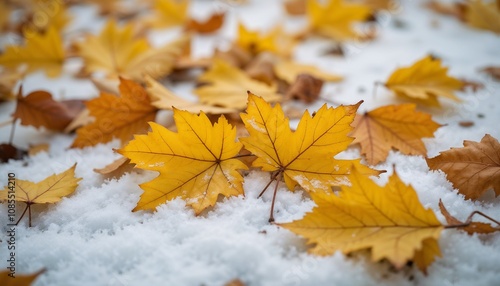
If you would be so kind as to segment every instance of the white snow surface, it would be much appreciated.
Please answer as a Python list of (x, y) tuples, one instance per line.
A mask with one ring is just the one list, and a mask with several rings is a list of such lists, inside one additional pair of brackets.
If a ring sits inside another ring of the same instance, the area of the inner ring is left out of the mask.
[[(62, 135), (18, 125), (14, 143), (19, 146), (46, 142), (50, 144), (50, 152), (0, 165), (0, 182), (6, 186), (7, 172), (14, 172), (18, 179), (39, 181), (52, 174), (62, 172), (77, 162), (76, 175), (83, 178), (74, 194), (53, 205), (33, 207), (33, 227), (28, 228), (26, 218), (17, 227), (17, 273), (31, 273), (43, 268), (47, 269), (34, 285), (221, 285), (236, 278), (250, 285), (500, 285), (500, 234), (471, 235), (455, 230), (443, 230), (439, 243), (443, 255), (430, 266), (426, 276), (412, 266), (396, 272), (387, 262), (371, 263), (368, 251), (348, 257), (338, 252), (326, 258), (308, 254), (304, 239), (286, 230), (268, 223), (272, 191), (267, 192), (262, 198), (256, 198), (269, 179), (269, 175), (258, 171), (250, 171), (244, 182), (245, 196), (224, 199), (213, 208), (198, 216), (178, 198), (158, 207), (156, 212), (131, 212), (142, 193), (139, 185), (157, 176), (154, 172), (134, 171), (116, 179), (106, 179), (93, 171), (120, 157), (111, 150), (120, 146), (117, 141), (82, 149), (68, 149), (75, 135)], [(463, 140), (479, 141), (486, 133), (500, 139), (500, 86), (478, 70), (487, 65), (500, 65), (500, 37), (490, 32), (471, 29), (454, 19), (440, 16), (422, 8), (422, 1), (407, 0), (396, 12), (383, 12), (378, 23), (379, 35), (373, 42), (347, 45), (346, 58), (321, 55), (331, 42), (314, 37), (297, 47), (295, 57), (300, 62), (314, 64), (326, 70), (344, 75), (345, 81), (324, 86), (323, 96), (337, 103), (352, 104), (362, 100), (361, 111), (399, 102), (389, 91), (379, 88), (375, 98), (372, 94), (374, 81), (384, 81), (395, 68), (408, 65), (430, 53), (442, 58), (451, 75), (485, 83), (485, 88), (475, 93), (471, 91), (459, 92), (460, 103), (442, 100), (443, 109), (425, 108), (441, 126), (432, 138), (424, 139), (430, 158), (452, 147), (461, 147)], [(394, 165), (403, 181), (413, 186), (424, 206), (433, 210), (441, 221), (446, 222), (437, 207), (440, 198), (452, 215), (464, 220), (473, 210), (479, 210), (495, 218), (500, 219), (500, 198), (495, 198), (491, 191), (476, 202), (467, 200), (454, 189), (441, 171), (430, 171), (423, 157), (402, 155), (398, 152), (391, 152), (386, 162), (375, 167), (389, 171), (376, 180), (385, 185)], [(228, 17), (224, 28), (213, 36), (196, 36), (194, 51), (199, 56), (210, 55), (214, 47), (230, 42), (236, 32), (236, 23), (239, 19), (252, 29), (265, 29), (280, 23), (293, 30), (303, 24), (304, 19), (289, 20), (282, 11), (281, 2), (260, 0), (242, 6), (229, 1), (195, 1), (190, 13), (196, 17), (205, 18), (214, 10), (228, 10)], [(25, 92), (41, 89), (51, 91), (56, 99), (93, 98), (99, 93), (89, 82), (72, 78), (69, 74), (57, 79), (47, 79), (41, 71), (30, 75), (24, 81)], [(289, 222), (300, 218), (314, 207), (314, 203), (302, 191), (290, 192), (280, 183), (275, 210), (276, 222)], [(95, 8), (74, 7), (71, 11), (76, 19), (67, 34), (82, 28), (98, 31), (104, 21), (97, 19)], [(8, 255), (6, 244), (7, 205), (0, 205), (0, 224), (2, 228), (0, 251), (2, 270)], [(180, 31), (173, 31), (152, 33), (150, 41), (159, 45)], [(14, 103), (5, 103), (0, 106), (0, 122), (7, 121), (14, 108)], [(178, 93), (193, 98), (191, 85), (170, 85)], [(338, 158), (358, 158), (360, 151), (350, 148)], [(8, 141), (10, 127), (1, 127), (0, 142)], [(472, 128), (460, 127), (457, 123), (464, 120), (475, 122)], [(307, 107), (312, 111), (322, 105), (322, 101)], [(11, 41), (5, 34), (2, 38), (3, 47)], [(395, 27), (395, 20), (404, 22), (404, 28)], [(78, 63), (68, 63), (67, 70), (73, 69)]]

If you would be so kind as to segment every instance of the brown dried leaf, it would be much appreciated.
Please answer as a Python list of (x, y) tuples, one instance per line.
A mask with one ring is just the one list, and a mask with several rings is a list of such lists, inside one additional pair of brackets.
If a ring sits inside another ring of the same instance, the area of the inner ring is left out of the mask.
[(461, 21), (465, 21), (465, 17), (466, 5), (462, 3), (444, 3), (437, 1), (432, 0), (434, 1), (427, 2), (425, 5), (427, 8), (439, 14), (455, 17)]
[(458, 189), (461, 194), (465, 195), (465, 199), (477, 199), (482, 196), (485, 192), (491, 188), (495, 191), (496, 196), (500, 196), (500, 142), (487, 133), (480, 142), (476, 142), (465, 140), (463, 148), (455, 148), (442, 152), (437, 156), (426, 160), (429, 167), (433, 170), (441, 169), (445, 173), (448, 180), (452, 182), (454, 187)]
[(481, 68), (481, 72), (487, 73), (489, 76), (493, 77), (494, 80), (499, 81), (500, 81), (500, 66), (488, 66), (482, 69)]
[(297, 99), (309, 104), (317, 100), (318, 96), (319, 97), (324, 81), (308, 74), (299, 74), (296, 78), (295, 82), (290, 86), (286, 94), (285, 93), (285, 98), (290, 99)]
[(28, 150), (28, 152), (29, 156), (33, 156), (41, 152), (48, 152), (49, 148), (49, 144), (45, 143), (41, 143), (43, 144), (32, 145), (31, 144)]
[(104, 175), (107, 177), (112, 177), (117, 178), (124, 174), (125, 173), (131, 171), (135, 165), (135, 164), (130, 163), (130, 159), (129, 159), (125, 157), (122, 157), (118, 159), (109, 164), (102, 168), (94, 168), (93, 171), (102, 175)]
[[(494, 227), (489, 224), (480, 222), (471, 222), (469, 225), (457, 228), (465, 231), (469, 234), (471, 235), (475, 233), (484, 234), (495, 232), (500, 230), (500, 227)], [(441, 200), (439, 202), (439, 207), (442, 214), (445, 218), (448, 224), (451, 225), (461, 225), (465, 223), (461, 221), (451, 215), (445, 207)]]
[(304, 15), (306, 12), (306, 1), (304, 0), (288, 0), (283, 3), (286, 12), (290, 15), (295, 15), (293, 16), (300, 15)]
[(201, 22), (194, 19), (190, 19), (186, 24), (185, 28), (189, 31), (194, 31), (202, 34), (211, 33), (216, 31), (221, 28), (224, 22), (225, 13), (216, 13), (212, 15), (211, 16), (211, 17), (205, 21)]
[(5, 163), (9, 161), (11, 159), (18, 160), (23, 158), (27, 153), (27, 151), (16, 147), (14, 145), (3, 143), (5, 144), (0, 144), (0, 163)]

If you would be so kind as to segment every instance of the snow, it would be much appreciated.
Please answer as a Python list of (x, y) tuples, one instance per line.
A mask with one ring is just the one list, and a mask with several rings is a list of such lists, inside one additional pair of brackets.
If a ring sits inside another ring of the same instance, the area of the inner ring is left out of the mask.
[[(288, 231), (267, 223), (273, 191), (269, 191), (261, 198), (256, 198), (269, 180), (269, 174), (257, 171), (250, 171), (244, 182), (245, 195), (223, 199), (214, 207), (198, 216), (179, 198), (158, 207), (156, 212), (132, 212), (142, 192), (139, 185), (156, 177), (157, 173), (138, 170), (114, 179), (106, 179), (94, 172), (93, 168), (101, 168), (120, 157), (111, 150), (120, 146), (117, 141), (82, 149), (69, 149), (74, 135), (62, 135), (18, 125), (14, 142), (18, 146), (47, 142), (51, 144), (49, 152), (0, 165), (0, 182), (5, 186), (8, 172), (14, 172), (17, 178), (38, 181), (50, 175), (62, 172), (77, 162), (76, 175), (83, 179), (74, 194), (51, 206), (33, 206), (33, 227), (29, 229), (25, 218), (17, 228), (17, 273), (34, 272), (42, 268), (48, 269), (34, 285), (221, 285), (236, 278), (250, 285), (498, 285), (500, 278), (500, 234), (470, 236), (455, 230), (444, 230), (438, 242), (443, 255), (429, 267), (427, 276), (412, 267), (396, 272), (385, 262), (371, 263), (368, 252), (357, 253), (348, 258), (340, 253), (325, 257), (310, 255), (304, 240)], [(470, 91), (458, 93), (462, 103), (443, 101), (443, 109), (425, 108), (441, 126), (435, 134), (435, 138), (424, 139), (430, 157), (452, 147), (461, 147), (463, 140), (479, 141), (486, 133), (500, 139), (500, 98), (499, 85), (477, 70), (487, 65), (500, 65), (500, 37), (490, 32), (473, 30), (454, 19), (440, 16), (421, 8), (421, 1), (406, 0), (396, 12), (386, 13), (379, 23), (379, 34), (373, 42), (347, 45), (347, 57), (341, 58), (320, 56), (329, 45), (327, 40), (313, 38), (300, 45), (294, 54), (298, 61), (316, 65), (324, 70), (342, 74), (346, 79), (341, 83), (325, 85), (322, 96), (339, 104), (352, 104), (362, 99), (361, 111), (399, 102), (393, 95), (379, 86), (376, 96), (372, 96), (373, 82), (385, 80), (395, 68), (409, 64), (429, 53), (441, 57), (453, 76), (483, 82), (486, 88), (475, 93)], [(392, 166), (404, 182), (414, 187), (423, 205), (433, 210), (441, 221), (446, 222), (439, 212), (438, 203), (440, 198), (453, 216), (464, 220), (474, 209), (500, 219), (500, 198), (494, 198), (492, 190), (478, 201), (465, 200), (451, 185), (441, 171), (430, 171), (422, 156), (406, 156), (392, 150), (387, 160), (375, 168), (389, 170), (375, 181), (384, 185), (393, 171)], [(195, 55), (209, 55), (213, 47), (229, 42), (235, 36), (238, 17), (252, 29), (264, 29), (280, 22), (288, 28), (298, 27), (304, 20), (285, 18), (278, 1), (255, 0), (242, 7), (233, 1), (195, 1), (191, 12), (198, 17), (204, 18), (213, 10), (228, 10), (227, 24), (218, 34), (196, 38), (194, 50)], [(24, 81), (25, 92), (42, 89), (51, 91), (57, 99), (90, 98), (97, 96), (97, 91), (89, 82), (66, 75), (54, 80), (47, 79), (40, 71), (28, 76)], [(282, 182), (278, 187), (275, 209), (276, 222), (287, 222), (298, 219), (314, 207), (314, 203), (301, 191), (289, 192)], [(94, 19), (95, 9), (76, 7), (71, 10), (77, 19), (67, 34), (84, 27), (96, 32), (104, 22)], [(180, 31), (154, 32), (151, 39), (156, 45), (167, 41)], [(14, 107), (13, 103), (0, 104), (0, 122), (7, 121)], [(354, 149), (349, 149), (337, 158), (358, 158), (360, 153)], [(180, 94), (189, 94), (190, 85), (170, 86)], [(7, 142), (10, 131), (9, 127), (1, 127), (0, 141)], [(2, 235), (0, 239), (5, 242), (7, 216), (1, 214)], [(8, 252), (3, 242), (0, 247), (3, 268)], [(470, 128), (459, 127), (458, 121), (472, 121), (476, 124)], [(2, 36), (2, 47), (11, 42), (9, 36)], [(320, 101), (308, 107), (312, 111), (324, 103)], [(0, 205), (0, 212), (6, 215), (7, 205)], [(404, 28), (396, 28), (395, 20), (404, 23)], [(80, 63), (72, 61), (67, 68), (72, 69)]]

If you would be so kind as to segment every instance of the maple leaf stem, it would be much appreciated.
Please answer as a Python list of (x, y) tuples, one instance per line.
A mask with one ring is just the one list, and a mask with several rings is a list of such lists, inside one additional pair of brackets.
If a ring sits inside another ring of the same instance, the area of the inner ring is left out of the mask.
[(281, 172), (280, 170), (279, 172), (278, 172), (272, 176), (270, 180), (258, 196), (257, 198), (260, 198), (265, 192), (270, 185), (277, 177)]
[(24, 216), (30, 205), (28, 203), (25, 209), (19, 218), (15, 225), (17, 226), (21, 220)]
[(281, 179), (282, 172), (278, 172), (279, 176), (280, 177), (276, 179), (276, 184), (274, 190), (272, 202), (271, 206), (269, 222), (272, 223), (275, 221), (274, 218), (274, 209), (275, 201), (277, 193), (279, 183)]
[(13, 120), (12, 119), (12, 124), (11, 131), (9, 139), (9, 143), (8, 144), (12, 145), (13, 140), (14, 136), (15, 130), (17, 119), (17, 118)]
[(461, 224), (449, 225), (443, 226), (446, 228), (454, 228), (465, 227), (469, 226), (472, 222), (472, 219), (475, 214), (476, 214), (480, 215), (489, 220), (495, 223), (500, 226), (500, 222), (483, 213), (479, 211), (475, 211), (471, 213), (465, 222)]

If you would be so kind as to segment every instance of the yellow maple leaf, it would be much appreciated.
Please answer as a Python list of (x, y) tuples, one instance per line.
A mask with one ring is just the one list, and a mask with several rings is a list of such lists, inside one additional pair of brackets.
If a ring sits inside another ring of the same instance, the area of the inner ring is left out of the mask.
[(172, 69), (176, 58), (181, 55), (183, 51), (189, 44), (189, 38), (184, 36), (162, 47), (156, 48), (151, 47), (145, 38), (136, 38), (134, 35), (134, 29), (132, 23), (119, 28), (115, 22), (110, 20), (98, 36), (90, 36), (84, 41), (77, 44), (79, 55), (84, 59), (85, 67), (85, 71), (89, 73), (98, 72), (104, 72), (110, 76), (120, 76), (137, 81), (142, 81), (145, 74), (149, 75), (155, 78), (167, 75)]
[(44, 33), (50, 27), (54, 27), (57, 31), (61, 33), (64, 29), (70, 22), (72, 18), (68, 13), (65, 5), (63, 1), (57, 0), (34, 0), (29, 4), (30, 14), (28, 18), (22, 27), (23, 31), (29, 32), (25, 30), (27, 29), (32, 32), (36, 31)]
[[(392, 175), (385, 187), (381, 187), (354, 169), (350, 176), (351, 187), (343, 186), (340, 195), (321, 193), (315, 193), (311, 195), (318, 206), (300, 220), (279, 225), (307, 239), (309, 245), (315, 245), (308, 251), (318, 255), (330, 255), (339, 250), (346, 254), (351, 252), (370, 248), (373, 262), (386, 258), (397, 268), (401, 268), (419, 252), (419, 261), (424, 268), (434, 259), (428, 259), (440, 255), (439, 249), (429, 248), (435, 246), (434, 242), (438, 239), (443, 227), (432, 211), (423, 207), (420, 203), (417, 195), (413, 188), (404, 184), (396, 174)], [(422, 243), (428, 239), (435, 241), (428, 243)]]
[(237, 68), (230, 65), (221, 60), (215, 59), (211, 68), (199, 77), (199, 81), (209, 83), (194, 90), (194, 93), (199, 96), (201, 102), (209, 105), (225, 107), (241, 110), (245, 108), (246, 104), (247, 90), (260, 95), (266, 100), (270, 102), (278, 101), (282, 98), (277, 92), (277, 86), (274, 84), (270, 86), (264, 83), (254, 80)]
[(135, 82), (120, 78), (120, 84), (119, 88), (121, 97), (105, 93), (101, 93), (98, 98), (88, 101), (86, 105), (90, 112), (91, 116), (95, 117), (96, 121), (77, 130), (77, 136), (71, 147), (76, 148), (81, 148), (111, 141), (114, 138), (118, 138), (124, 143), (128, 141), (135, 134), (146, 131), (148, 127), (147, 122), (154, 120), (158, 109), (152, 106), (148, 95), (143, 87)]
[(274, 70), (276, 74), (280, 79), (284, 80), (288, 83), (293, 83), (296, 79), (299, 74), (308, 74), (315, 77), (325, 81), (337, 82), (342, 80), (341, 76), (325, 72), (321, 70), (315, 66), (311, 65), (301, 64), (291, 61), (283, 60), (274, 65)]
[(154, 0), (154, 13), (145, 20), (147, 26), (148, 25), (157, 28), (167, 28), (175, 26), (180, 26), (185, 24), (189, 20), (188, 13), (188, 9), (190, 4), (190, 0)]
[(500, 4), (492, 2), (490, 3), (486, 3), (481, 0), (469, 0), (467, 3), (465, 15), (466, 22), (471, 26), (475, 28), (491, 31), (495, 33), (500, 34)]
[(27, 68), (27, 72), (32, 72), (39, 69), (43, 69), (48, 77), (56, 77), (60, 75), (63, 63), (65, 58), (62, 40), (58, 32), (53, 28), (49, 28), (45, 34), (34, 33), (27, 37), (25, 46), (7, 46), (5, 52), (0, 55), (0, 64), (8, 68), (15, 69), (26, 64)]
[(269, 52), (286, 57), (290, 56), (296, 43), (296, 41), (279, 26), (266, 33), (262, 33), (258, 31), (252, 31), (248, 29), (241, 23), (238, 24), (238, 37), (235, 44), (254, 55), (263, 52)]
[(224, 116), (219, 117), (218, 122), (213, 125), (204, 113), (197, 115), (174, 109), (174, 119), (179, 133), (173, 132), (155, 123), (150, 123), (152, 131), (146, 135), (139, 135), (119, 152), (128, 158), (139, 168), (159, 172), (159, 176), (153, 180), (140, 186), (145, 191), (133, 211), (144, 210), (153, 210), (159, 205), (175, 198), (179, 197), (186, 200), (186, 204), (192, 206), (196, 214), (215, 204), (219, 195), (227, 196), (234, 196), (243, 194), (242, 183), (243, 179), (236, 169), (247, 169), (246, 165), (234, 158), (240, 151), (242, 144), (236, 141), (236, 129), (230, 125)]
[[(29, 211), (29, 226), (31, 226), (31, 205), (36, 204), (56, 203), (62, 199), (62, 197), (67, 196), (74, 192), (81, 178), (75, 178), (75, 172), (76, 164), (67, 170), (59, 174), (52, 175), (37, 183), (29, 181), (17, 179), (14, 181), (10, 181), (3, 191), (0, 191), (0, 201), (11, 203), (10, 200), (26, 203), (26, 208), (19, 218), (19, 222), (27, 211)], [(9, 196), (9, 191), (13, 191), (14, 189), (15, 197)]]
[(148, 76), (145, 77), (146, 86), (146, 90), (152, 101), (152, 105), (160, 109), (167, 110), (173, 110), (174, 108), (187, 111), (193, 113), (198, 113), (203, 112), (213, 114), (232, 113), (238, 110), (231, 108), (219, 107), (190, 101), (180, 97), (176, 95), (171, 91), (162, 85), (152, 78)]
[[(274, 107), (261, 98), (249, 93), (247, 112), (240, 115), (250, 136), (240, 139), (246, 149), (258, 157), (252, 164), (253, 167), (258, 167), (265, 171), (275, 172), (273, 178), (283, 178), (289, 190), (293, 190), (297, 184), (309, 192), (331, 192), (331, 187), (345, 183), (352, 166), (357, 166), (364, 174), (377, 175), (377, 172), (359, 164), (359, 160), (337, 160), (333, 157), (347, 148), (353, 139), (346, 135), (353, 129), (350, 125), (354, 118), (357, 109), (361, 102), (356, 105), (340, 106), (336, 108), (328, 108), (325, 103), (312, 117), (307, 110), (302, 117), (295, 132), (290, 131), (289, 120), (284, 114), (279, 103)], [(274, 220), (271, 213), (270, 221)]]
[(434, 106), (440, 106), (436, 96), (445, 97), (457, 101), (461, 100), (455, 96), (454, 91), (459, 90), (463, 87), (463, 82), (447, 75), (448, 68), (441, 65), (441, 60), (428, 56), (416, 62), (412, 66), (399, 68), (391, 74), (388, 80), (386, 81), (385, 86), (394, 92), (398, 96), (409, 99), (418, 103)]
[(426, 155), (427, 151), (421, 139), (423, 137), (433, 137), (433, 133), (441, 126), (433, 121), (430, 115), (425, 113), (416, 111), (416, 105), (412, 104), (402, 104), (400, 105), (394, 105), (384, 106), (357, 116), (353, 124), (355, 128), (351, 134), (355, 139), (352, 144), (360, 143), (362, 154), (365, 154), (367, 162), (372, 165), (378, 164), (386, 159), (391, 148), (398, 149), (401, 153), (411, 155)]
[(307, 3), (307, 15), (309, 22), (310, 30), (320, 35), (328, 37), (338, 41), (350, 40), (359, 38), (358, 33), (353, 29), (353, 24), (367, 19), (371, 12), (370, 8), (361, 4), (356, 4), (346, 3), (342, 0), (328, 0), (324, 5), (319, 3), (317, 0), (309, 0)]

